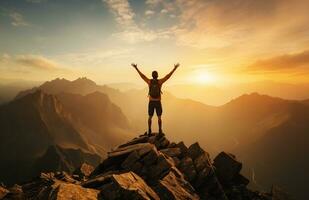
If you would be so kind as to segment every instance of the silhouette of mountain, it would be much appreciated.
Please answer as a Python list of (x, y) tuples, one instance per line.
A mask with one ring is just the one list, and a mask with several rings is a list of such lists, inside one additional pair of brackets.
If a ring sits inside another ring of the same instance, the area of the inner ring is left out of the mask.
[[(150, 136), (142, 135), (115, 148), (108, 153), (108, 157), (93, 170), (91, 166), (83, 164), (74, 174), (68, 174), (63, 172), (47, 173), (42, 173), (37, 177), (20, 185), (15, 185), (10, 188), (0, 187), (1, 195), (6, 199), (73, 199), (103, 199), (110, 200), (119, 199), (142, 200), (168, 200), (172, 199), (179, 200), (192, 199), (190, 200), (207, 199), (245, 199), (266, 200), (270, 199), (283, 200), (290, 200), (290, 196), (277, 187), (272, 187), (271, 191), (265, 192), (254, 191), (247, 188), (249, 180), (240, 174), (242, 165), (233, 154), (222, 152), (216, 156), (213, 161), (209, 158), (209, 153), (200, 147), (198, 143), (194, 143), (188, 147), (182, 142), (177, 144), (169, 141), (162, 133)], [(58, 159), (57, 147), (51, 147), (48, 151), (49, 156)], [(63, 169), (62, 165), (59, 169)]]
[[(23, 97), (18, 98), (11, 102), (0, 106), (0, 147), (1, 165), (0, 180), (6, 183), (12, 183), (17, 181), (21, 181), (35, 173), (34, 168), (43, 169), (42, 167), (37, 167), (38, 159), (44, 160), (42, 156), (47, 150), (51, 146), (56, 145), (60, 148), (65, 149), (74, 149), (80, 156), (64, 156), (67, 163), (74, 163), (78, 160), (87, 161), (94, 164), (93, 159), (81, 159), (89, 154), (105, 156), (106, 149), (125, 140), (126, 136), (122, 134), (125, 128), (129, 132), (130, 128), (126, 119), (119, 108), (111, 102), (107, 96), (98, 92), (84, 96), (71, 94), (60, 94), (59, 98), (54, 95), (47, 94), (37, 89), (34, 93), (30, 93)], [(65, 166), (64, 169), (72, 169), (60, 159), (64, 157), (57, 154), (59, 159), (52, 160), (55, 166)], [(49, 165), (40, 162), (39, 166), (46, 166)], [(3, 169), (10, 169), (5, 171)]]
[(64, 106), (71, 114), (76, 126), (83, 132), (88, 141), (89, 141), (98, 149), (102, 149), (101, 152), (102, 153), (106, 152), (106, 149), (109, 149), (127, 139), (130, 132), (130, 126), (128, 120), (122, 112), (120, 108), (111, 102), (108, 96), (102, 93), (98, 92), (94, 92), (84, 96), (77, 94), (62, 93), (57, 95), (60, 101)]
[(117, 90), (104, 85), (102, 86), (98, 85), (94, 82), (91, 80), (84, 77), (83, 78), (79, 78), (73, 81), (71, 81), (64, 79), (60, 79), (58, 78), (51, 81), (48, 81), (44, 83), (38, 87), (35, 87), (29, 90), (22, 91), (18, 94), (17, 94), (16, 98), (19, 98), (27, 94), (32, 93), (37, 90), (39, 89), (49, 94), (69, 93), (85, 95), (88, 94), (98, 91), (104, 93), (109, 94), (110, 97), (120, 95), (121, 93)]
[[(83, 137), (73, 125), (69, 117), (69, 113), (65, 111), (62, 105), (55, 96), (45, 94), (38, 90), (37, 92), (6, 104), (0, 106), (0, 125), (1, 135), (0, 143), (1, 171), (1, 180), (7, 182), (16, 181), (16, 179), (22, 180), (28, 175), (25, 171), (31, 171), (31, 167), (35, 159), (46, 151), (47, 147), (54, 144), (57, 144), (64, 147), (75, 148), (79, 148), (86, 152), (90, 152), (94, 153), (94, 151)], [(4, 169), (10, 169), (5, 172)]]

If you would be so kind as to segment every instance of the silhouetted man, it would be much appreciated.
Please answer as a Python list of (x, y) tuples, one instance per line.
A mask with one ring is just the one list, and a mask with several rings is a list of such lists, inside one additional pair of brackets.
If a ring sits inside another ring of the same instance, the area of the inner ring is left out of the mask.
[(161, 94), (161, 88), (163, 83), (168, 80), (179, 66), (179, 64), (178, 63), (174, 65), (174, 69), (162, 79), (158, 79), (158, 72), (153, 70), (152, 75), (152, 79), (147, 78), (142, 72), (138, 69), (137, 64), (132, 63), (131, 65), (135, 68), (143, 80), (148, 84), (149, 90), (148, 97), (149, 95), (148, 114), (149, 115), (148, 122), (148, 134), (150, 135), (152, 132), (151, 127), (153, 114), (155, 110), (158, 117), (159, 133), (160, 134), (162, 134), (162, 121), (161, 117), (162, 113)]

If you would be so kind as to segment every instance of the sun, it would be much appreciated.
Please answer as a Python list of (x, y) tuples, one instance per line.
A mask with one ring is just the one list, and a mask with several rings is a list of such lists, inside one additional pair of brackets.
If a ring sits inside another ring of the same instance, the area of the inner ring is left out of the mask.
[(201, 72), (195, 75), (195, 82), (202, 84), (207, 84), (214, 83), (215, 81), (215, 77), (211, 74), (207, 72)]
[(193, 72), (190, 76), (190, 81), (196, 84), (206, 85), (209, 84), (213, 84), (217, 81), (217, 77), (213, 74), (209, 72), (206, 70), (197, 70)]

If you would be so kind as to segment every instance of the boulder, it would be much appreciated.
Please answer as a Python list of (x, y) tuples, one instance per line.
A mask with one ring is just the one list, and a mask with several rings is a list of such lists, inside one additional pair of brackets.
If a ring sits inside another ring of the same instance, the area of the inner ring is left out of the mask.
[(242, 185), (247, 186), (249, 183), (250, 182), (249, 179), (248, 179), (242, 175), (240, 174), (236, 175), (236, 176), (233, 180), (233, 184), (236, 185)]
[(140, 157), (139, 153), (135, 150), (136, 151), (131, 152), (126, 159), (122, 162), (121, 167), (125, 169), (131, 169), (136, 162), (140, 159)]
[(15, 185), (11, 187), (8, 189), (9, 191), (4, 197), (4, 199), (8, 199), (8, 200), (12, 199), (17, 200), (21, 199), (25, 199), (24, 196), (23, 190), (21, 186), (16, 184)]
[(141, 160), (142, 163), (147, 166), (151, 165), (157, 162), (158, 156), (159, 158), (159, 153), (156, 148), (152, 148), (154, 149), (150, 149), (152, 150), (148, 152)]
[(80, 200), (97, 200), (98, 198), (99, 190), (91, 189), (82, 187), (82, 186), (70, 183), (57, 182), (56, 184), (52, 186), (52, 190), (49, 196), (50, 199), (57, 200), (77, 199)]
[(83, 163), (82, 165), (75, 169), (76, 170), (72, 173), (78, 175), (81, 177), (86, 177), (91, 176), (89, 175), (93, 172), (94, 168), (94, 167), (86, 163)]
[(153, 149), (154, 147), (154, 145), (149, 143), (139, 143), (141, 144), (136, 144), (124, 147), (118, 148), (111, 152), (108, 152), (108, 156), (109, 158), (114, 157), (120, 156), (127, 155), (134, 151), (136, 151), (139, 156), (141, 156), (147, 153)]
[(176, 147), (177, 148), (171, 148), (161, 149), (160, 151), (165, 154), (171, 157), (176, 157), (180, 156), (181, 152), (180, 148)]
[(191, 182), (195, 179), (197, 174), (192, 158), (188, 156), (184, 156), (186, 157), (182, 158), (177, 166), (180, 171), (184, 174), (185, 179)]
[(9, 192), (10, 191), (5, 188), (1, 186), (0, 187), (0, 199), (3, 199)]
[(179, 148), (180, 148), (182, 155), (183, 156), (185, 156), (187, 154), (188, 150), (187, 146), (185, 145), (183, 141), (182, 141), (177, 144), (175, 145)]
[(165, 177), (161, 179), (156, 187), (157, 194), (160, 196), (160, 199), (165, 200), (189, 200), (187, 199), (194, 200), (199, 199), (198, 195), (195, 193), (194, 189), (183, 177), (179, 171), (175, 168), (173, 168)]
[(173, 159), (167, 156), (160, 152), (159, 155), (157, 162), (148, 168), (148, 173), (146, 176), (151, 179), (157, 180), (159, 179), (167, 173), (174, 165)]
[(157, 200), (161, 199), (158, 196), (139, 176), (132, 172), (127, 172), (129, 173), (125, 173), (117, 175), (112, 175), (106, 178), (106, 179), (104, 183), (105, 184), (100, 187), (101, 190), (100, 195), (103, 199), (115, 200), (113, 199), (119, 199), (142, 200)]
[(159, 135), (155, 138), (156, 140), (154, 141), (154, 145), (158, 148), (156, 149), (160, 149), (158, 150), (166, 148), (168, 147), (170, 143), (169, 140), (168, 141), (164, 135), (160, 136)]
[(121, 148), (129, 146), (140, 143), (148, 143), (149, 141), (149, 137), (145, 135), (141, 135), (140, 137), (136, 138), (135, 138), (132, 140), (126, 143), (119, 146), (118, 148)]
[(209, 177), (213, 175), (213, 171), (212, 168), (208, 167), (205, 167), (205, 168), (198, 172), (196, 178), (194, 182), (194, 186), (197, 187), (199, 187), (205, 183), (209, 178)]
[(226, 153), (227, 152), (221, 152), (214, 160), (215, 172), (219, 179), (222, 184), (226, 184), (231, 183), (232, 180), (239, 174), (242, 167), (242, 163), (238, 162), (235, 157), (234, 155)]
[(193, 159), (191, 160), (194, 160), (199, 156), (205, 152), (200, 146), (199, 143), (195, 142), (197, 143), (195, 143), (189, 146), (191, 147), (188, 148), (188, 153), (187, 151), (188, 155)]
[(212, 166), (212, 165), (210, 161), (209, 154), (205, 152), (202, 153), (194, 159), (194, 163), (195, 167), (198, 172), (203, 170), (205, 168), (211, 168)]

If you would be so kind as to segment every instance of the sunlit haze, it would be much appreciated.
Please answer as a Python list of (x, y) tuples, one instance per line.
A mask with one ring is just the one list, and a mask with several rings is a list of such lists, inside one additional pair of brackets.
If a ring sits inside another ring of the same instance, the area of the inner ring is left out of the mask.
[(308, 13), (309, 1), (305, 0), (238, 0), (234, 1), (224, 0), (213, 1), (207, 0), (148, 0), (144, 1), (116, 0), (69, 0), (65, 1), (43, 0), (0, 0), (0, 82), (21, 80), (42, 81), (50, 80), (59, 77), (71, 80), (81, 77), (87, 77), (100, 84), (113, 83), (130, 83), (139, 85), (143, 84), (132, 69), (129, 63), (137, 63), (142, 72), (150, 76), (152, 70), (158, 70), (160, 77), (169, 72), (175, 63), (179, 62), (181, 65), (177, 73), (168, 83), (169, 85), (186, 84), (200, 86), (213, 86), (224, 87), (233, 84), (241, 84), (265, 81), (296, 84), (309, 82), (309, 17)]

